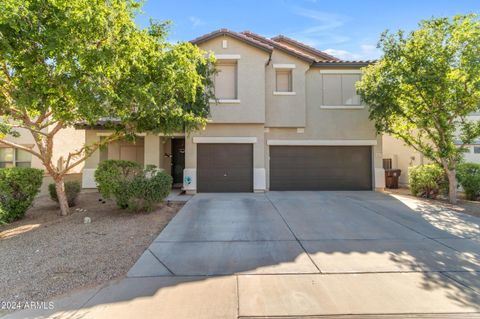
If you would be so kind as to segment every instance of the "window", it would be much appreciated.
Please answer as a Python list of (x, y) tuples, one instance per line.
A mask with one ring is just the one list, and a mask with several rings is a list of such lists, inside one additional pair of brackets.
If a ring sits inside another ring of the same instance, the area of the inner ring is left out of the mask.
[(237, 100), (237, 60), (232, 61), (226, 60), (222, 61), (218, 61), (216, 66), (217, 70), (214, 81), (215, 85), (215, 95), (217, 99), (222, 100)]
[[(100, 156), (99, 161), (102, 162), (108, 159), (108, 146), (107, 144), (103, 144), (99, 149), (99, 154)], [(107, 138), (104, 136), (100, 136), (100, 142), (105, 142), (103, 141)]]
[(17, 167), (31, 167), (31, 160), (32, 156), (29, 152), (19, 149), (10, 148), (4, 147), (0, 147), (0, 168)]
[(480, 154), (480, 146), (475, 146), (474, 149), (474, 153), (476, 154)]
[(350, 107), (361, 106), (360, 96), (356, 93), (355, 83), (360, 80), (361, 74), (322, 74), (323, 89), (323, 99), (322, 104), (323, 106), (340, 107)]
[(292, 92), (292, 70), (276, 70), (276, 87), (275, 91), (278, 92)]

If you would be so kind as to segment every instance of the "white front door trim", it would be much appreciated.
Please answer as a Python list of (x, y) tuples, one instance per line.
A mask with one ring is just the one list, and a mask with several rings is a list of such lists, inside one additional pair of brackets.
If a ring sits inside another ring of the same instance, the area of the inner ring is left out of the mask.
[(377, 140), (312, 140), (271, 140), (267, 140), (267, 145), (292, 146), (373, 146), (377, 145)]
[(257, 138), (255, 137), (193, 137), (193, 143), (231, 143), (250, 144), (257, 143)]

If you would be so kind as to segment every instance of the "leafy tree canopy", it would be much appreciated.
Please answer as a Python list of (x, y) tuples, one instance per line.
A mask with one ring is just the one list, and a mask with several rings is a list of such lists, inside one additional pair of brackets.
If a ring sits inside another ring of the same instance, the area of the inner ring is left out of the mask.
[[(63, 175), (82, 162), (104, 143), (140, 132), (159, 132), (190, 131), (205, 125), (209, 109), (209, 100), (212, 96), (211, 85), (214, 58), (190, 43), (172, 44), (165, 40), (168, 24), (151, 22), (150, 28), (139, 29), (134, 20), (140, 9), (140, 4), (132, 0), (0, 0), (0, 143), (23, 149), (40, 158), (51, 176), (60, 183)], [(80, 147), (77, 151), (65, 155), (62, 166), (52, 162), (53, 138), (58, 131), (81, 122), (91, 125), (113, 118), (122, 125), (110, 125), (116, 132), (101, 142)], [(34, 136), (38, 150), (28, 148), (6, 139), (7, 135), (18, 136), (20, 127), (26, 129)]]
[[(454, 179), (456, 166), (462, 155), (462, 145), (471, 143), (480, 136), (480, 123), (467, 120), (468, 115), (479, 110), (480, 102), (480, 24), (478, 15), (472, 14), (445, 18), (434, 18), (420, 23), (418, 29), (407, 34), (402, 31), (393, 34), (387, 31), (383, 33), (378, 45), (383, 51), (383, 56), (378, 62), (365, 68), (362, 79), (356, 86), (363, 100), (369, 105), (370, 117), (374, 122), (378, 132), (390, 134), (400, 139), (443, 167), (449, 175), (449, 179)], [(451, 180), (450, 188), (457, 185)], [(455, 144), (460, 139), (460, 148)]]

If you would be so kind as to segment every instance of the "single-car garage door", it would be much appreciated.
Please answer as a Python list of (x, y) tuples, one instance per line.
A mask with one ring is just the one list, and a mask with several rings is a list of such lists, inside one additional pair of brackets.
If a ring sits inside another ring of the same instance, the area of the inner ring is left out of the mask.
[(372, 190), (371, 146), (270, 146), (270, 190)]
[(197, 144), (197, 192), (253, 192), (253, 144), (203, 144)]

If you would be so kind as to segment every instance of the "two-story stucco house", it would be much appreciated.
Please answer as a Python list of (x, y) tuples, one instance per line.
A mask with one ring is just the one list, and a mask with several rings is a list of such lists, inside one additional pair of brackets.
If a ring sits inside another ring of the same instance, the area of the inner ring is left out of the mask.
[[(218, 100), (211, 103), (211, 118), (205, 129), (188, 135), (180, 133), (169, 136), (141, 134), (135, 143), (123, 142), (113, 143), (98, 151), (86, 161), (83, 176), (83, 187), (95, 187), (94, 171), (100, 161), (107, 159), (125, 159), (138, 161), (146, 165), (153, 164), (171, 173), (176, 186), (180, 186), (188, 192), (247, 192), (271, 190), (369, 190), (384, 187), (384, 172), (382, 168), (382, 138), (376, 135), (374, 127), (368, 118), (368, 111), (356, 93), (355, 82), (361, 78), (361, 68), (370, 62), (342, 61), (323, 52), (283, 36), (269, 39), (250, 32), (237, 32), (221, 29), (192, 40), (193, 44), (216, 55), (218, 73), (215, 79), (215, 93)], [(111, 133), (97, 128), (86, 130), (86, 142), (90, 143)]]

